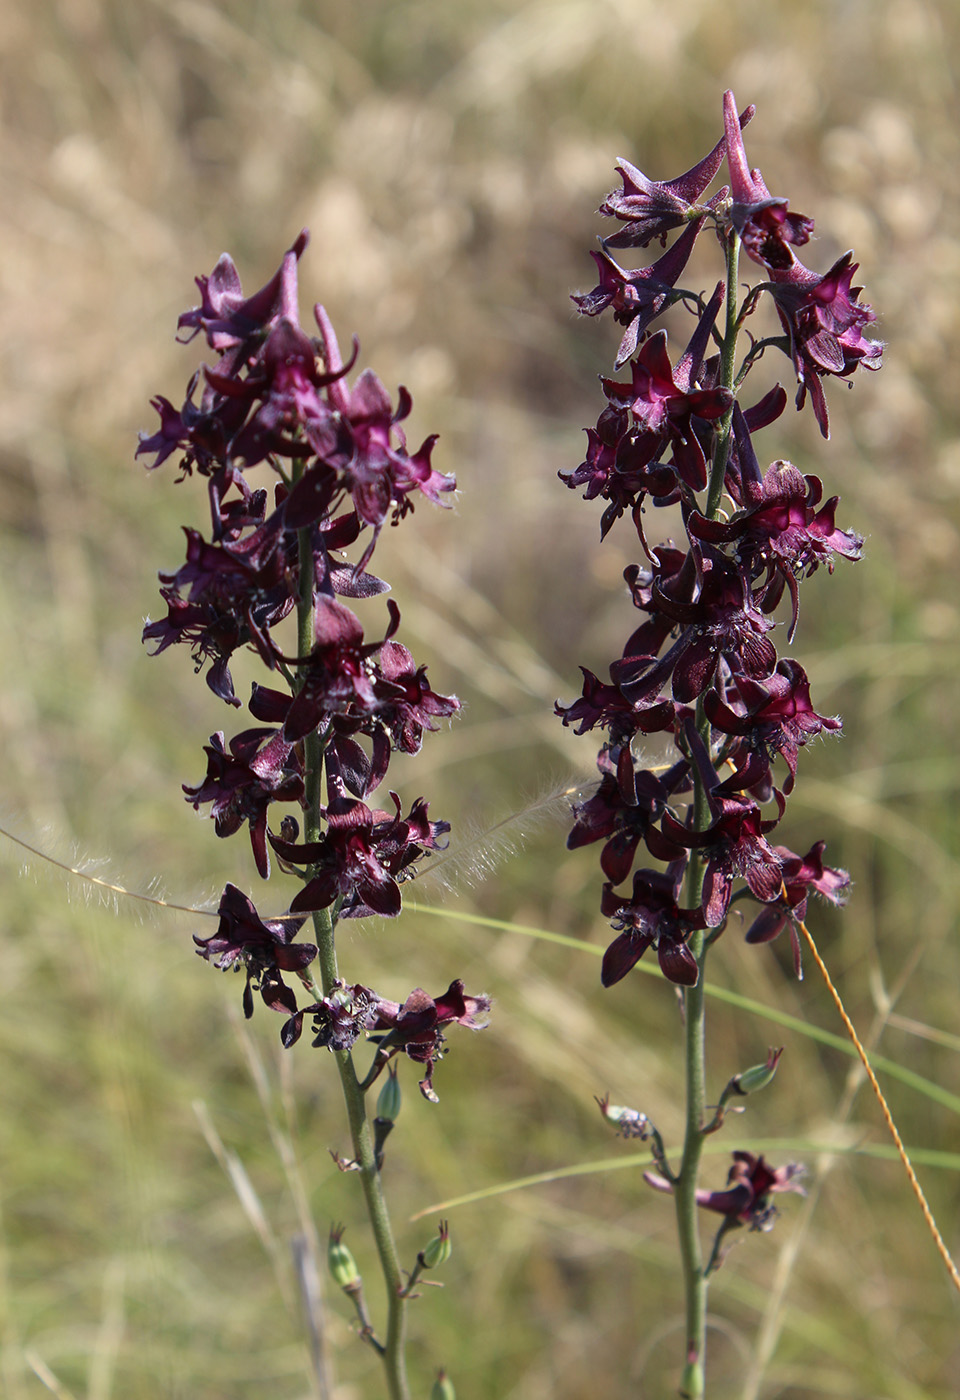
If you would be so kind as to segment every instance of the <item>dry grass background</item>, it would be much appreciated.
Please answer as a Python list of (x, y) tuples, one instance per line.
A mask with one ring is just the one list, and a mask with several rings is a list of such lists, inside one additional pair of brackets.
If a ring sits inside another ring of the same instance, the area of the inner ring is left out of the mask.
[[(411, 435), (442, 431), (438, 461), (462, 486), (456, 514), (420, 511), (379, 556), (435, 683), (469, 702), (461, 723), (433, 739), (403, 785), (464, 831), (499, 817), (592, 764), (591, 752), (548, 718), (554, 697), (576, 692), (577, 662), (602, 666), (634, 624), (618, 583), (630, 541), (596, 549), (597, 516), (555, 480), (576, 461), (616, 339), (611, 326), (575, 322), (566, 294), (593, 281), (587, 253), (618, 154), (663, 178), (685, 168), (717, 138), (723, 87), (759, 106), (748, 147), (772, 188), (818, 219), (817, 267), (853, 243), (889, 349), (883, 374), (833, 394), (834, 441), (823, 451), (809, 421), (784, 419), (768, 440), (845, 497), (841, 517), (869, 536), (866, 561), (809, 586), (798, 642), (822, 708), (844, 712), (847, 737), (807, 754), (783, 838), (796, 849), (820, 834), (857, 883), (848, 912), (815, 928), (862, 1032), (884, 1054), (958, 1094), (958, 951), (958, 546), (960, 475), (955, 330), (960, 303), (957, 71), (960, 16), (948, 0), (731, 0), (529, 0), (314, 1), (37, 0), (0, 8), (0, 624), (3, 805), (10, 828), (62, 854), (104, 857), (121, 881), (191, 901), (251, 875), (245, 842), (219, 843), (178, 798), (202, 770), (201, 743), (230, 719), (176, 653), (151, 662), (138, 642), (142, 616), (157, 609), (154, 573), (181, 560), (180, 523), (203, 517), (202, 489), (132, 465), (136, 428), (151, 427), (150, 394), (178, 395), (195, 360), (172, 342), (176, 315), (193, 300), (192, 278), (230, 248), (252, 290), (305, 223), (314, 235), (301, 269), (305, 303), (320, 298), (388, 384), (408, 383), (416, 400)], [(4, 842), (0, 1075), (0, 1391), (11, 1400), (53, 1393), (85, 1400), (283, 1400), (313, 1393), (286, 1240), (299, 1228), (290, 1154), (319, 1229), (342, 1218), (362, 1266), (370, 1261), (353, 1182), (335, 1172), (326, 1149), (346, 1144), (329, 1065), (304, 1047), (282, 1065), (271, 1017), (260, 1011), (245, 1038), (231, 1013), (240, 991), (190, 956), (191, 918), (101, 907)], [(670, 991), (639, 975), (602, 995), (595, 958), (466, 921), (472, 912), (602, 942), (594, 853), (561, 861), (563, 826), (549, 822), (477, 888), (436, 900), (443, 913), (350, 933), (346, 972), (394, 995), (458, 975), (497, 998), (491, 1029), (456, 1042), (438, 1075), (439, 1109), (419, 1102), (412, 1079), (389, 1161), (390, 1186), (408, 1259), (430, 1233), (405, 1218), (434, 1201), (552, 1167), (630, 1155), (599, 1123), (594, 1092), (644, 1108), (675, 1141), (680, 1060)], [(817, 1184), (808, 1207), (790, 1200), (773, 1236), (746, 1240), (715, 1281), (712, 1397), (911, 1399), (955, 1396), (960, 1359), (956, 1303), (896, 1164), (837, 1149), (883, 1142), (877, 1111), (843, 1054), (719, 1003), (712, 1007), (713, 1087), (784, 1039), (779, 1081), (738, 1126), (778, 1158), (805, 1156)], [(681, 1320), (670, 1209), (626, 1170), (559, 1181), (456, 1209), (446, 1290), (431, 1290), (412, 1314), (414, 1376), (425, 1396), (434, 1364), (448, 1364), (463, 1400), (672, 1394)], [(813, 973), (798, 987), (779, 949), (746, 949), (733, 929), (713, 958), (712, 979), (836, 1032), (836, 1017)], [(954, 1253), (959, 1253), (956, 1108), (885, 1078), (907, 1142), (947, 1154), (921, 1172)], [(379, 1394), (376, 1369), (335, 1296), (326, 1316), (339, 1400)], [(198, 1127), (196, 1098), (263, 1205), (261, 1239)]]

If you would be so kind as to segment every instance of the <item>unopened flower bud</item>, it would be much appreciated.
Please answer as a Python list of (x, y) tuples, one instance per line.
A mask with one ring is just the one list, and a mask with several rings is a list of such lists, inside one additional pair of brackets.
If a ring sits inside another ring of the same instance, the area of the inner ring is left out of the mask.
[(441, 1369), (431, 1389), (430, 1400), (456, 1400), (454, 1386), (445, 1372)]
[(734, 1092), (744, 1095), (757, 1091), (766, 1087), (774, 1078), (779, 1061), (783, 1051), (783, 1047), (769, 1049), (766, 1063), (759, 1065), (755, 1065), (732, 1079), (731, 1083)]
[(343, 1226), (331, 1227), (328, 1246), (328, 1263), (332, 1276), (339, 1287), (348, 1291), (355, 1290), (361, 1285), (361, 1277), (355, 1261), (349, 1248), (342, 1242)]
[(388, 1070), (388, 1077), (379, 1094), (376, 1107), (376, 1118), (392, 1123), (396, 1120), (400, 1110), (402, 1098), (396, 1070), (392, 1065)]
[(423, 1267), (429, 1269), (434, 1268), (448, 1260), (452, 1252), (447, 1222), (441, 1221), (439, 1227), (439, 1233), (426, 1247), (421, 1253), (419, 1258)]

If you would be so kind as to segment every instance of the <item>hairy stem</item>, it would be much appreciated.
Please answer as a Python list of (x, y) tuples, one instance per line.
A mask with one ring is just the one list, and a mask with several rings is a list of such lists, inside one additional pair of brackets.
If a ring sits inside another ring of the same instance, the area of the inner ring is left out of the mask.
[[(367, 1212), (380, 1263), (387, 1296), (388, 1311), (386, 1340), (378, 1350), (382, 1359), (389, 1400), (410, 1400), (405, 1364), (406, 1300), (401, 1296), (404, 1285), (379, 1170), (376, 1163), (371, 1125), (366, 1109), (365, 1097), (349, 1050), (334, 1051), (350, 1129), (354, 1158), (359, 1167)], [(305, 839), (308, 843), (319, 839), (322, 784), (323, 742), (316, 731), (304, 739), (304, 767), (307, 808), (304, 815)], [(314, 645), (313, 550), (308, 529), (299, 533), (299, 554), (301, 589), (298, 605), (298, 655), (306, 657)], [(339, 977), (334, 933), (335, 927), (330, 908), (313, 913), (321, 986), (324, 997), (332, 994)]]

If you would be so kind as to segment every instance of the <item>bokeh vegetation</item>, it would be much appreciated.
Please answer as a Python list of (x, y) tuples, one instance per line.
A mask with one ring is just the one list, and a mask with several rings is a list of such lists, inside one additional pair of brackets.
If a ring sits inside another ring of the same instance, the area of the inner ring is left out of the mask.
[[(959, 1092), (957, 1006), (960, 436), (957, 377), (960, 12), (946, 0), (731, 0), (391, 0), (224, 0), (35, 0), (0, 17), (0, 555), (4, 825), (69, 861), (104, 857), (120, 882), (191, 904), (252, 877), (246, 842), (219, 842), (178, 797), (203, 771), (201, 744), (230, 718), (178, 653), (151, 662), (138, 641), (142, 617), (158, 611), (155, 572), (181, 561), (180, 524), (203, 518), (203, 486), (132, 465), (136, 428), (153, 429), (150, 394), (178, 395), (200, 352), (173, 344), (176, 315), (193, 300), (192, 278), (229, 248), (252, 290), (304, 224), (313, 230), (301, 282), (387, 383), (414, 392), (413, 439), (439, 429), (437, 465), (460, 479), (457, 513), (427, 511), (382, 550), (411, 641), (438, 687), (468, 702), (461, 723), (430, 741), (404, 784), (452, 822), (470, 873), (471, 833), (563, 785), (588, 779), (592, 752), (549, 717), (554, 698), (578, 693), (578, 662), (602, 668), (633, 624), (615, 542), (598, 553), (596, 514), (555, 480), (577, 462), (616, 340), (611, 325), (576, 321), (566, 294), (592, 284), (593, 212), (623, 154), (657, 178), (683, 170), (718, 138), (723, 87), (759, 107), (747, 144), (772, 189), (818, 221), (808, 264), (823, 269), (852, 243), (888, 349), (883, 374), (832, 393), (833, 442), (823, 449), (811, 417), (782, 419), (782, 453), (844, 496), (839, 519), (869, 537), (865, 561), (808, 587), (798, 647), (822, 710), (843, 712), (847, 737), (810, 751), (783, 837), (798, 852), (819, 835), (857, 884), (843, 916), (817, 912), (812, 925), (867, 1043), (954, 1094)], [(268, 1012), (239, 1027), (239, 987), (190, 956), (197, 917), (102, 903), (3, 841), (3, 1016), (0, 1022), (0, 1391), (12, 1400), (54, 1393), (86, 1400), (290, 1400), (312, 1393), (288, 1240), (298, 1229), (297, 1180), (320, 1229), (342, 1219), (362, 1268), (368, 1247), (356, 1194), (327, 1154), (346, 1141), (331, 1067), (305, 1044), (284, 1060)], [(641, 1108), (677, 1141), (680, 1061), (672, 990), (640, 974), (602, 994), (594, 956), (468, 920), (475, 914), (586, 939), (602, 950), (595, 853), (563, 856), (563, 824), (549, 818), (486, 878), (427, 895), (433, 912), (348, 932), (346, 973), (394, 996), (456, 976), (496, 997), (493, 1025), (480, 1038), (456, 1037), (437, 1078), (439, 1109), (420, 1102), (411, 1075), (387, 1170), (401, 1239), (410, 1262), (433, 1228), (406, 1218), (434, 1203), (551, 1168), (634, 1157), (599, 1121), (594, 1093)], [(813, 1169), (810, 1203), (788, 1200), (775, 1233), (737, 1247), (712, 1289), (715, 1397), (933, 1399), (954, 1395), (960, 1357), (955, 1301), (898, 1165), (869, 1151), (885, 1141), (876, 1108), (844, 1053), (717, 1000), (710, 1006), (714, 1089), (781, 1041), (787, 1048), (777, 1082), (715, 1145), (762, 1143), (775, 1161), (803, 1157)], [(681, 1315), (671, 1212), (629, 1165), (497, 1195), (450, 1211), (455, 1256), (413, 1314), (413, 1368), (426, 1395), (433, 1364), (447, 1364), (463, 1400), (671, 1394)], [(816, 972), (793, 982), (787, 947), (746, 948), (733, 925), (711, 962), (713, 981), (830, 1031), (841, 1029)], [(957, 1108), (884, 1077), (905, 1141), (946, 1155), (919, 1170), (955, 1255), (959, 1250)], [(327, 1288), (326, 1317), (340, 1400), (377, 1395), (376, 1359), (351, 1336), (348, 1307)], [(259, 1236), (236, 1188), (246, 1182), (264, 1211)]]

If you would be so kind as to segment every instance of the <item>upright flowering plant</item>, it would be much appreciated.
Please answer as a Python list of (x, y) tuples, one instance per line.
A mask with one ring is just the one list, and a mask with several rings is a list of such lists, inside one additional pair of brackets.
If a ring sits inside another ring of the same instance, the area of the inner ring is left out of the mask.
[[(623, 186), (606, 197), (599, 211), (621, 224), (595, 254), (599, 285), (574, 300), (585, 315), (612, 313), (624, 329), (612, 378), (600, 379), (605, 402), (579, 467), (560, 476), (570, 488), (605, 502), (600, 536), (629, 514), (645, 561), (624, 571), (630, 597), (641, 618), (603, 682), (585, 667), (581, 698), (556, 708), (564, 724), (603, 732), (597, 790), (575, 806), (569, 848), (602, 841), (602, 912), (615, 930), (601, 967), (605, 987), (620, 982), (650, 948), (682, 997), (686, 1061), (686, 1126), (682, 1160), (672, 1166), (656, 1128), (634, 1110), (600, 1107), (625, 1135), (650, 1137), (658, 1171), (646, 1179), (675, 1198), (687, 1302), (683, 1396), (703, 1395), (707, 1281), (721, 1261), (723, 1237), (734, 1228), (770, 1229), (775, 1215), (771, 1194), (799, 1188), (796, 1165), (773, 1168), (746, 1151), (736, 1151), (726, 1190), (701, 1191), (697, 1179), (704, 1136), (721, 1126), (728, 1099), (769, 1083), (780, 1055), (730, 1080), (711, 1118), (706, 1109), (703, 976), (707, 953), (723, 933), (733, 903), (759, 905), (745, 935), (750, 944), (766, 943), (788, 928), (799, 973), (801, 923), (811, 894), (842, 903), (850, 877), (824, 863), (823, 841), (801, 856), (774, 838), (796, 782), (799, 750), (815, 735), (839, 730), (840, 720), (816, 712), (803, 666), (778, 652), (776, 629), (791, 643), (797, 626), (800, 584), (821, 566), (859, 558), (862, 539), (836, 524), (837, 496), (824, 501), (821, 481), (780, 459), (761, 471), (753, 437), (782, 415), (788, 396), (779, 383), (745, 402), (746, 381), (768, 351), (785, 354), (797, 382), (796, 408), (809, 401), (824, 438), (829, 435), (824, 381), (880, 366), (882, 345), (864, 333), (875, 316), (851, 282), (857, 269), (849, 252), (822, 276), (804, 266), (795, 252), (809, 241), (814, 222), (771, 193), (746, 158), (742, 131), (755, 113), (751, 106), (738, 116), (733, 94), (724, 97), (724, 136), (701, 162), (677, 179), (657, 183), (624, 160), (617, 165)], [(681, 285), (688, 258), (701, 235), (716, 237), (726, 270), (709, 299)], [(678, 506), (685, 535), (683, 544), (648, 545), (643, 518), (649, 506)], [(695, 329), (674, 363), (658, 318), (680, 303), (694, 314)], [(656, 240), (666, 249), (653, 264), (631, 271), (618, 266), (609, 249), (646, 248)], [(696, 1216), (698, 1204), (723, 1216), (712, 1251), (704, 1262)], [(642, 767), (640, 740), (653, 734), (673, 747), (673, 757), (657, 770)], [(749, 329), (765, 298), (772, 302), (782, 333), (757, 337)], [(761, 270), (761, 278), (742, 297), (738, 280), (741, 248)], [(725, 159), (730, 184), (703, 198)], [(639, 866), (641, 847), (659, 864)]]
[[(436, 693), (397, 635), (401, 612), (391, 600), (369, 634), (349, 604), (378, 598), (389, 586), (368, 570), (382, 528), (412, 515), (416, 495), (440, 505), (456, 483), (432, 467), (433, 436), (411, 454), (401, 426), (412, 404), (402, 387), (395, 408), (379, 379), (367, 369), (349, 386), (358, 344), (345, 366), (327, 313), (315, 306), (316, 335), (299, 325), (296, 269), (308, 239), (302, 232), (264, 288), (245, 298), (233, 261), (224, 254), (209, 277), (197, 278), (202, 301), (178, 320), (188, 340), (202, 333), (216, 359), (193, 376), (180, 410), (162, 396), (153, 400), (161, 425), (137, 449), (154, 469), (176, 454), (182, 475), (205, 478), (211, 519), (209, 539), (188, 526), (186, 561), (176, 572), (159, 575), (166, 614), (143, 629), (155, 652), (186, 644), (212, 692), (232, 708), (241, 707), (229, 666), (242, 647), (257, 654), (272, 684), (254, 684), (247, 706), (255, 723), (228, 739), (216, 732), (205, 749), (207, 770), (197, 785), (183, 785), (188, 803), (209, 810), (221, 838), (247, 828), (258, 876), (267, 881), (273, 864), (297, 885), (282, 914), (262, 915), (249, 895), (227, 884), (213, 936), (195, 938), (199, 955), (221, 969), (244, 969), (244, 1014), (253, 1015), (255, 994), (283, 1019), (280, 1035), (286, 1048), (299, 1041), (305, 1017), (313, 1025), (313, 1045), (330, 1050), (339, 1070), (355, 1155), (341, 1167), (359, 1172), (386, 1285), (389, 1318), (382, 1341), (367, 1315), (359, 1276), (338, 1230), (331, 1235), (331, 1268), (358, 1311), (362, 1335), (381, 1356), (390, 1400), (409, 1396), (404, 1363), (404, 1316), (411, 1285), (403, 1280), (382, 1189), (383, 1146), (400, 1106), (395, 1057), (406, 1056), (420, 1067), (422, 1095), (436, 1103), (433, 1075), (451, 1025), (479, 1028), (490, 1003), (456, 980), (435, 998), (417, 987), (400, 1003), (340, 977), (335, 935), (340, 920), (399, 914), (402, 888), (450, 829), (418, 797), (407, 811), (393, 790), (385, 810), (370, 804), (396, 751), (417, 754), (425, 732), (459, 709), (457, 698)], [(376, 1046), (367, 1071), (355, 1068), (354, 1047), (365, 1036)], [(388, 1064), (389, 1075), (371, 1114), (366, 1094)], [(310, 918), (315, 943), (298, 938)]]

